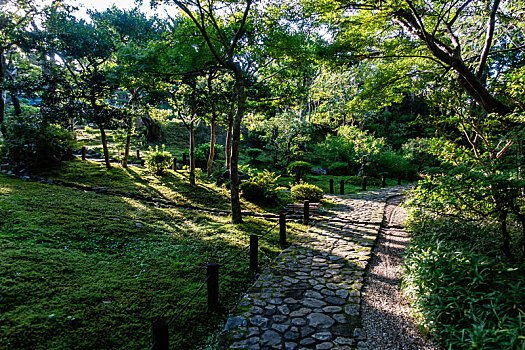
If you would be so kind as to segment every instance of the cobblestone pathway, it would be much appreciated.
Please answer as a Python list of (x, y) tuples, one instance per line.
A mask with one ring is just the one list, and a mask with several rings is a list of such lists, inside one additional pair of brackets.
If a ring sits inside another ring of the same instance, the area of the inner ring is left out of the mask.
[(311, 349), (367, 349), (365, 336), (361, 322), (361, 293), (366, 268), (371, 259), (371, 252), (379, 231), (385, 208), (386, 198), (401, 193), (404, 187), (395, 187), (361, 194), (328, 197), (338, 204), (330, 212), (329, 220), (318, 223), (308, 231), (304, 238), (284, 251), (274, 262), (272, 266), (263, 270), (258, 279), (241, 301), (227, 322), (220, 343), (221, 349), (284, 349), (288, 350)]

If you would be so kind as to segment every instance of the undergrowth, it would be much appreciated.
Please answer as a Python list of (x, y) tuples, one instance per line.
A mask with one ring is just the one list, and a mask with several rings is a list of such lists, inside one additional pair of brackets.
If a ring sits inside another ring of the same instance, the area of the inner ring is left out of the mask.
[(412, 241), (405, 258), (406, 270), (404, 281), (404, 289), (411, 299), (423, 326), (444, 349), (525, 349), (525, 268), (522, 261), (507, 261), (501, 257), (499, 238), (490, 226), (483, 227), (472, 223), (458, 222), (448, 218), (432, 218), (420, 213), (412, 217), (410, 227), (412, 234)]

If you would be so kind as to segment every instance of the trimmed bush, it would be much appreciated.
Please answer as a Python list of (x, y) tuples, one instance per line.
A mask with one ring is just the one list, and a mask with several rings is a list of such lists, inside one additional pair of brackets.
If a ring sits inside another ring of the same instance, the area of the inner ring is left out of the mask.
[(298, 200), (308, 200), (312, 202), (317, 202), (322, 199), (324, 194), (323, 190), (319, 187), (311, 184), (305, 183), (300, 183), (291, 187), (291, 193), (292, 197)]
[(303, 179), (305, 178), (305, 175), (310, 173), (313, 167), (310, 163), (302, 161), (297, 161), (290, 163), (287, 168), (287, 170), (288, 174), (295, 177), (296, 184), (297, 183), (298, 183)]
[(156, 175), (161, 176), (165, 173), (163, 172), (168, 169), (172, 163), (173, 159), (172, 154), (166, 151), (164, 144), (161, 151), (157, 144), (154, 151), (150, 146), (149, 149), (151, 153), (146, 156), (145, 165)]

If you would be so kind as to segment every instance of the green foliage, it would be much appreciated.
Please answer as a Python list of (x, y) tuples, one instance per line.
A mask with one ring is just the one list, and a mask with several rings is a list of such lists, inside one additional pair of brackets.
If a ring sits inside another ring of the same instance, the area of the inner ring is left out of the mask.
[(411, 299), (425, 327), (444, 348), (457, 349), (521, 349), (525, 344), (525, 314), (521, 306), (525, 304), (525, 272), (522, 264), (513, 265), (500, 259), (497, 236), (490, 228), (445, 218), (434, 219), (419, 212), (411, 221), (412, 243), (406, 254), (405, 266), (404, 289)]
[[(350, 185), (362, 187), (363, 180), (363, 176), (350, 176), (344, 181)], [(381, 179), (374, 177), (367, 176), (367, 186), (379, 187), (382, 183)]]
[(251, 172), (249, 180), (245, 181), (241, 183), (240, 188), (242, 192), (242, 196), (248, 200), (255, 202), (271, 202), (277, 200), (276, 192), (277, 182), (280, 176), (276, 174), (265, 169), (261, 172)]
[(297, 116), (292, 114), (283, 114), (272, 118), (264, 120), (256, 120), (252, 121), (250, 128), (259, 134), (260, 139), (264, 142), (264, 146), (271, 156), (274, 167), (279, 163), (282, 163), (287, 166), (293, 159), (297, 159), (303, 152), (302, 146), (311, 138), (308, 133), (309, 129), (309, 124)]
[(304, 180), (306, 175), (311, 173), (312, 167), (314, 167), (310, 163), (302, 161), (297, 161), (290, 163), (287, 168), (287, 173), (295, 177), (295, 181), (298, 183), (299, 181)]
[(308, 200), (312, 202), (316, 202), (320, 201), (323, 197), (324, 193), (320, 187), (307, 183), (301, 182), (291, 187), (290, 191), (293, 198), (297, 200)]
[(5, 123), (7, 132), (3, 139), (6, 155), (14, 161), (22, 163), (28, 167), (35, 168), (44, 167), (57, 164), (71, 157), (74, 143), (74, 134), (63, 129), (58, 125), (46, 123), (39, 115), (35, 115), (28, 117), (11, 117), (7, 119)]
[(328, 167), (328, 171), (327, 169), (328, 174), (333, 175), (339, 176), (342, 175), (347, 175), (351, 174), (352, 170), (352, 168), (345, 162), (332, 162)]
[(263, 153), (263, 150), (258, 148), (249, 148), (245, 150), (245, 152), (249, 158), (250, 160), (250, 162), (255, 162), (258, 157)]
[(172, 154), (166, 151), (164, 145), (160, 151), (157, 144), (154, 151), (150, 145), (149, 149), (150, 153), (146, 156), (145, 165), (155, 174), (160, 176), (164, 174), (164, 171), (168, 169), (171, 165), (173, 160)]
[[(205, 143), (197, 146), (195, 150), (195, 158), (196, 166), (201, 168), (205, 168), (207, 163), (210, 147), (210, 143)], [(214, 146), (214, 160), (220, 159), (224, 159), (224, 146), (216, 143)]]

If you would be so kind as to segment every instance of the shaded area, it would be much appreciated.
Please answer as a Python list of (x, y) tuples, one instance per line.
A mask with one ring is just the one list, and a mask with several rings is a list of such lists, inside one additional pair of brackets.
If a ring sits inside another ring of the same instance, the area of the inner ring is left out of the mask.
[(400, 228), (403, 224), (406, 217), (406, 210), (398, 206), (403, 202), (403, 196), (397, 196), (388, 200), (383, 223), (384, 227), (380, 231), (369, 272), (365, 280), (365, 287), (362, 306), (362, 323), (367, 336), (367, 344), (369, 349), (380, 349), (435, 350), (439, 348), (426, 340), (419, 330), (411, 313), (411, 308), (401, 291), (401, 286), (403, 270), (403, 254), (410, 241), (406, 231)]

